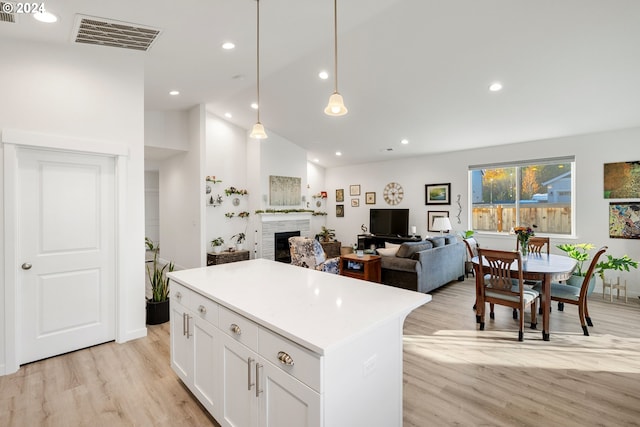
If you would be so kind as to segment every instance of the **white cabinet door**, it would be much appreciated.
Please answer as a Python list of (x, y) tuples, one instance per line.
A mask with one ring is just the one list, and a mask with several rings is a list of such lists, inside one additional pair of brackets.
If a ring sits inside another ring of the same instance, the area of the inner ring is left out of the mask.
[(220, 383), (221, 388), (220, 392), (221, 400), (219, 409), (221, 413), (218, 420), (224, 427), (257, 427), (257, 402), (255, 380), (257, 355), (248, 348), (225, 335), (221, 333), (221, 347), (220, 372), (222, 376)]
[(258, 384), (260, 392), (259, 411), (259, 426), (266, 427), (294, 426), (299, 427), (318, 427), (322, 426), (321, 411), (321, 399), (319, 394), (287, 373), (274, 366), (270, 363), (261, 359), (258, 371)]
[(193, 369), (193, 359), (194, 355), (193, 340), (190, 336), (187, 328), (189, 312), (181, 305), (176, 303), (174, 298), (170, 303), (171, 310), (170, 317), (170, 323), (171, 331), (170, 335), (171, 341), (171, 366), (185, 384), (190, 385)]
[(190, 324), (193, 334), (190, 338), (194, 349), (193, 356), (193, 387), (189, 385), (193, 392), (201, 403), (205, 406), (210, 413), (217, 417), (219, 412), (214, 410), (216, 405), (219, 401), (215, 391), (219, 376), (219, 364), (217, 358), (217, 346), (219, 346), (219, 333), (214, 326), (194, 315), (194, 322)]

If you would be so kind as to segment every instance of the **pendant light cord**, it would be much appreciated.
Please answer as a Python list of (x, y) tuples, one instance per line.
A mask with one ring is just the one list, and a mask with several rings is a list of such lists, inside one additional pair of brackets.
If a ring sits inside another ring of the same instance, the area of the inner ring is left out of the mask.
[(338, 50), (337, 19), (337, 0), (334, 0), (334, 84), (335, 82), (334, 91), (336, 93), (338, 93)]
[(260, 101), (260, 57), (259, 53), (260, 49), (260, 10), (259, 1), (261, 0), (256, 0), (257, 6), (257, 23), (256, 27), (257, 29), (256, 33), (257, 39), (256, 47), (257, 45), (256, 53), (257, 75), (257, 106), (258, 104), (257, 113), (257, 122), (260, 123), (260, 106), (261, 108)]

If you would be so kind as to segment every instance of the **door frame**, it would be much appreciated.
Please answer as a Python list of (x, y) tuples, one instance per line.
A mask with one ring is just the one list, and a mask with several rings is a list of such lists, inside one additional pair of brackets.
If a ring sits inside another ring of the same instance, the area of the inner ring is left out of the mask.
[(114, 187), (115, 209), (115, 297), (115, 338), (118, 343), (126, 340), (124, 310), (119, 309), (126, 306), (125, 294), (122, 290), (125, 282), (123, 265), (126, 266), (125, 254), (121, 247), (126, 241), (123, 224), (126, 224), (126, 174), (129, 151), (127, 146), (123, 144), (17, 130), (3, 129), (1, 137), (3, 146), (4, 186), (4, 304), (5, 318), (4, 343), (5, 359), (4, 373), (0, 364), (0, 376), (16, 372), (19, 368), (19, 334), (20, 322), (18, 312), (18, 283), (19, 265), (18, 254), (19, 250), (18, 231), (18, 149), (22, 147), (68, 152), (76, 154), (89, 154), (113, 157), (115, 165)]

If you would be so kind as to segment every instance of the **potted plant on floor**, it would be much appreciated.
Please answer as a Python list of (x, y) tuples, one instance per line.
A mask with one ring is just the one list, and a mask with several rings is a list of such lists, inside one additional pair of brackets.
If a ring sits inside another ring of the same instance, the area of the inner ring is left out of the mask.
[(607, 260), (601, 261), (596, 265), (596, 272), (604, 283), (605, 281), (605, 270), (624, 271), (630, 271), (630, 267), (637, 268), (639, 262), (632, 260), (627, 254), (620, 258), (613, 257), (612, 255), (607, 255)]
[(170, 262), (161, 266), (158, 261), (159, 245), (155, 245), (151, 239), (145, 237), (145, 244), (148, 250), (153, 252), (153, 260), (147, 262), (146, 268), (152, 291), (151, 298), (147, 299), (146, 304), (146, 324), (153, 325), (164, 323), (169, 320), (170, 307), (169, 306), (169, 279), (166, 275), (166, 272), (170, 272), (174, 270), (174, 263)]
[(224, 241), (222, 237), (217, 237), (211, 241), (211, 244), (213, 253), (220, 253), (222, 250), (222, 246), (224, 243)]
[[(577, 244), (562, 244), (556, 245), (557, 248), (565, 252), (570, 257), (576, 260), (577, 264), (572, 276), (566, 282), (567, 285), (581, 287), (586, 271), (583, 271), (584, 263), (589, 260), (590, 256), (589, 251), (596, 247), (590, 243), (579, 243)], [(588, 288), (587, 294), (591, 295), (595, 287), (595, 275), (593, 275), (590, 280)]]
[(323, 225), (321, 231), (318, 235), (321, 242), (328, 242), (332, 241), (335, 237), (335, 230), (333, 229), (329, 229), (324, 226)]

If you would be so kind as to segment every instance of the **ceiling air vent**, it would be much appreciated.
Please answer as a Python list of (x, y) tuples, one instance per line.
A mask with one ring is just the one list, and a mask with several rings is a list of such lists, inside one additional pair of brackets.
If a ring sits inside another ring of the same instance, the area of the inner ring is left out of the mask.
[(77, 15), (74, 27), (74, 32), (75, 42), (80, 43), (106, 46), (143, 51), (147, 51), (159, 35), (161, 30), (140, 25), (94, 17)]
[[(10, 4), (6, 2), (0, 2), (0, 22), (6, 22), (15, 23), (15, 14), (9, 12), (14, 10), (14, 7)], [(6, 4), (7, 6), (4, 5)]]

